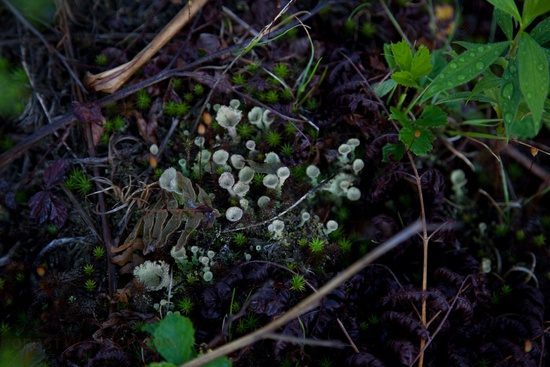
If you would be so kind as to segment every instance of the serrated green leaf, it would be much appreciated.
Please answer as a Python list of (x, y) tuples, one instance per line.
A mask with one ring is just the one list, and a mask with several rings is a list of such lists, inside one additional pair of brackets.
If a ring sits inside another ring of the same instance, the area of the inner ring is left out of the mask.
[(519, 12), (515, 3), (514, 0), (488, 0), (489, 4), (490, 3), (497, 8), (509, 14), (515, 18), (518, 22), (521, 22), (521, 18)]
[(536, 25), (534, 29), (530, 32), (531, 37), (538, 43), (542, 45), (550, 41), (550, 17), (545, 19)]
[(437, 127), (445, 125), (448, 121), (446, 113), (438, 107), (431, 105), (429, 105), (424, 108), (420, 118), (415, 123), (420, 126), (427, 127)]
[(155, 348), (167, 362), (179, 365), (189, 360), (193, 356), (194, 334), (194, 330), (191, 320), (182, 316), (177, 312), (166, 315), (166, 317), (158, 323), (152, 334), (152, 343)]
[(513, 134), (513, 128), (518, 122), (516, 116), (522, 95), (519, 86), (519, 81), (517, 61), (513, 59), (509, 61), (509, 62), (503, 73), (501, 84), (499, 91), (499, 102), (506, 131), (507, 139)]
[(377, 84), (374, 85), (373, 88), (375, 92), (378, 97), (382, 97), (389, 93), (390, 92), (395, 88), (397, 84), (394, 80), (390, 79), (388, 79), (381, 83)]
[(427, 89), (423, 97), (423, 101), (438, 93), (468, 82), (486, 70), (491, 64), (497, 60), (503, 51), (509, 46), (510, 42), (506, 41), (504, 42), (489, 44), (481, 44), (476, 47), (472, 47), (450, 62), (433, 81)]
[(506, 13), (502, 10), (498, 8), (495, 8), (493, 14), (494, 18), (496, 19), (497, 23), (507, 38), (508, 40), (512, 40), (513, 36), (513, 24), (512, 19), (509, 14)]
[(432, 69), (431, 58), (430, 53), (427, 47), (421, 45), (417, 51), (414, 55), (411, 64), (411, 68), (410, 70), (414, 77), (418, 80), (423, 77), (427, 75)]
[(548, 66), (548, 62), (545, 52), (534, 39), (525, 32), (520, 38), (518, 54), (519, 85), (535, 122), (540, 121), (545, 100), (548, 94), (548, 88), (550, 77)]
[(526, 0), (523, 5), (522, 18), (524, 28), (528, 26), (536, 17), (550, 11), (550, 1), (546, 0)]
[(410, 123), (410, 119), (408, 119), (406, 115), (398, 109), (397, 108), (392, 106), (391, 108), (390, 106), (390, 119), (393, 119), (399, 121), (401, 125), (405, 125), (409, 123)]
[(396, 82), (401, 85), (408, 87), (418, 87), (418, 84), (415, 77), (414, 76), (410, 71), (397, 71), (392, 74), (391, 78)]
[(428, 130), (421, 127), (412, 125), (408, 125), (403, 127), (400, 131), (399, 135), (399, 139), (409, 150), (415, 154), (420, 156), (425, 155), (433, 148), (431, 142), (435, 140), (435, 136)]
[(399, 42), (391, 45), (391, 50), (394, 58), (397, 65), (401, 71), (411, 71), (412, 56), (412, 52), (408, 44), (403, 40)]
[(397, 161), (400, 161), (403, 157), (406, 152), (406, 150), (405, 146), (401, 143), (395, 144), (393, 144), (389, 143), (391, 144), (386, 144), (382, 149), (383, 155), (382, 162), (386, 163), (390, 161), (390, 156), (393, 160)]

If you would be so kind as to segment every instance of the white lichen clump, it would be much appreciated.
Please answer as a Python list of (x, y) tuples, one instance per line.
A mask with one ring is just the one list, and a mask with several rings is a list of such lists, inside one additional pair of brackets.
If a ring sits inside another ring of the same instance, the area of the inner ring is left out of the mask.
[(168, 264), (163, 261), (155, 261), (155, 262), (147, 260), (142, 264), (136, 267), (133, 272), (134, 275), (140, 283), (144, 284), (145, 288), (150, 291), (156, 291), (169, 286), (170, 282), (170, 273), (169, 275), (170, 268)]
[(219, 124), (221, 126), (226, 129), (228, 133), (231, 137), (234, 142), (238, 142), (239, 138), (236, 129), (236, 125), (241, 121), (243, 112), (232, 106), (239, 105), (232, 100), (230, 103), (231, 106), (220, 106), (218, 110), (217, 109), (216, 120)]

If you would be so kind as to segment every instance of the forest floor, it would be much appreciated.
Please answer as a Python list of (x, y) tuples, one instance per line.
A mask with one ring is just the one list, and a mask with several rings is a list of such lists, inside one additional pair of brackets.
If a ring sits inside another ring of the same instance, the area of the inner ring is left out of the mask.
[[(163, 361), (170, 367), (229, 345), (234, 346), (211, 366), (270, 366), (544, 366), (548, 364), (546, 307), (550, 296), (550, 207), (547, 193), (550, 180), (550, 142), (546, 126), (530, 139), (503, 138), (502, 121), (489, 102), (472, 99), (436, 104), (416, 99), (430, 80), (432, 66), (446, 65), (463, 50), (454, 40), (482, 44), (506, 40), (493, 21), (493, 6), (485, 1), (467, 1), (461, 9), (453, 1), (295, 1), (249, 1), (195, 0), (180, 14), (187, 1), (60, 1), (57, 9), (47, 0), (40, 0), (34, 9), (15, 8), (8, 0), (0, 4), (0, 114), (0, 364), (26, 366), (137, 366)], [(147, 62), (115, 88), (100, 76), (136, 57), (176, 15), (190, 20)], [(393, 82), (397, 45), (405, 36), (415, 57), (426, 51), (426, 74), (407, 87)], [(413, 128), (407, 144), (405, 129), (431, 116), (429, 129)], [(176, 312), (183, 316), (171, 325), (157, 323)], [(472, 90), (472, 83), (452, 88), (451, 94)], [(503, 74), (497, 62), (487, 71)], [(174, 343), (172, 347), (161, 344), (162, 337)]]

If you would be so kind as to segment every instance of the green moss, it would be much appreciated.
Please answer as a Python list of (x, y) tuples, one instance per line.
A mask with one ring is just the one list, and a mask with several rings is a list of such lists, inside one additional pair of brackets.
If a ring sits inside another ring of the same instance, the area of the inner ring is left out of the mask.
[(318, 237), (315, 237), (309, 242), (308, 246), (311, 252), (314, 253), (319, 253), (323, 251), (325, 246), (325, 241)]
[(204, 91), (204, 86), (200, 84), (196, 84), (193, 89), (193, 93), (198, 96), (202, 96), (204, 94), (205, 90)]
[(278, 77), (283, 80), (288, 77), (289, 73), (289, 69), (287, 64), (283, 63), (279, 63), (274, 66), (273, 73)]
[(303, 275), (294, 275), (290, 281), (290, 290), (297, 292), (301, 292), (305, 291), (306, 285), (306, 281)]
[(65, 184), (68, 189), (72, 191), (76, 191), (82, 195), (86, 195), (92, 190), (93, 186), (91, 181), (81, 169), (73, 169), (69, 175), (69, 177), (65, 180)]
[(164, 111), (168, 116), (175, 117), (182, 117), (186, 115), (189, 111), (190, 110), (190, 106), (186, 103), (179, 103), (171, 101), (166, 103), (164, 107)]
[(108, 59), (106, 55), (102, 54), (98, 54), (95, 59), (95, 64), (99, 66), (106, 66), (108, 62)]
[(265, 135), (265, 140), (268, 146), (272, 148), (276, 148), (281, 142), (282, 138), (280, 134), (278, 132), (274, 131), (268, 131)]
[(242, 74), (235, 74), (234, 76), (233, 74), (232, 80), (235, 85), (242, 85), (246, 83), (246, 77)]

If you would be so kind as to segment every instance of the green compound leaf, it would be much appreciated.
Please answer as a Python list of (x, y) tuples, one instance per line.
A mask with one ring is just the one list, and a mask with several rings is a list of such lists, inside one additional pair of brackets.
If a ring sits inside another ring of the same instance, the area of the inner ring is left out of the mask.
[(191, 320), (176, 312), (168, 315), (156, 325), (149, 327), (149, 324), (146, 328), (152, 335), (152, 343), (155, 348), (167, 362), (179, 365), (184, 363), (191, 359), (194, 355), (193, 344), (194, 346), (194, 330)]
[(399, 139), (409, 150), (415, 154), (420, 156), (425, 155), (433, 148), (431, 142), (435, 140), (435, 137), (429, 130), (422, 127), (411, 124), (407, 124), (407, 126), (403, 126), (399, 134)]
[(546, 0), (526, 0), (523, 7), (523, 27), (527, 27), (536, 17), (550, 11), (550, 1)]
[(514, 0), (488, 0), (489, 4), (490, 3), (497, 8), (509, 14), (514, 17), (517, 21), (521, 21), (521, 18), (518, 10), (516, 4), (515, 6)]
[(509, 15), (500, 9), (496, 8), (495, 7), (493, 14), (494, 18), (496, 19), (497, 23), (507, 38), (508, 40), (512, 40), (513, 36), (513, 24), (512, 19)]
[(436, 94), (468, 82), (486, 70), (491, 64), (495, 62), (505, 49), (509, 46), (510, 42), (506, 41), (504, 42), (489, 44), (482, 44), (472, 47), (450, 62), (433, 81), (427, 89), (422, 100), (424, 101)]
[(384, 96), (393, 90), (396, 86), (397, 85), (395, 81), (391, 79), (388, 79), (381, 83), (377, 84), (374, 85), (373, 88), (375, 92), (378, 97), (382, 97)]
[(401, 71), (411, 71), (412, 56), (412, 52), (408, 44), (403, 40), (394, 44), (392, 42), (391, 48), (394, 60)]
[(418, 87), (418, 84), (415, 77), (414, 76), (410, 71), (397, 71), (392, 74), (391, 78), (396, 82), (401, 85), (408, 87)]
[(219, 358), (214, 360), (202, 366), (205, 367), (231, 367), (232, 365), (230, 361), (227, 357), (221, 357)]
[(401, 125), (405, 125), (409, 123), (410, 123), (410, 121), (404, 113), (397, 108), (392, 106), (390, 108), (390, 119), (393, 119), (399, 121)]
[(546, 18), (535, 26), (535, 27), (530, 33), (531, 36), (538, 44), (543, 45), (548, 42), (550, 41), (550, 18)]
[(523, 33), (520, 38), (518, 54), (519, 84), (526, 102), (532, 114), (533, 120), (538, 124), (541, 118), (545, 100), (548, 93), (548, 86), (550, 78), (548, 67), (548, 61), (544, 50), (533, 38), (526, 33)]
[(413, 57), (410, 70), (415, 78), (419, 79), (425, 76), (432, 70), (431, 57), (429, 51), (425, 46), (421, 45)]

